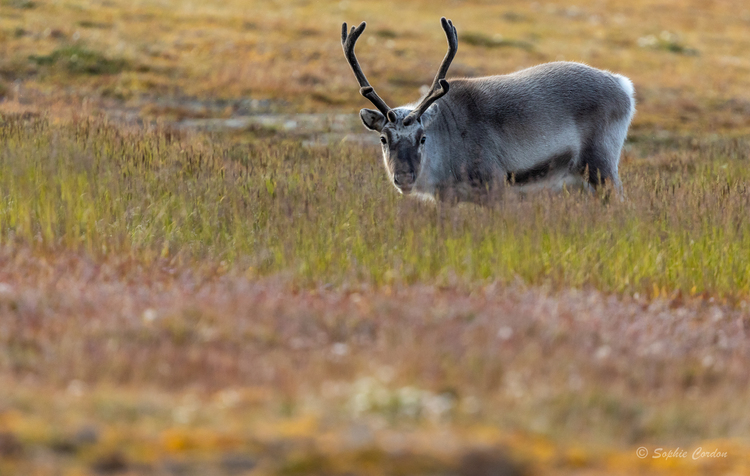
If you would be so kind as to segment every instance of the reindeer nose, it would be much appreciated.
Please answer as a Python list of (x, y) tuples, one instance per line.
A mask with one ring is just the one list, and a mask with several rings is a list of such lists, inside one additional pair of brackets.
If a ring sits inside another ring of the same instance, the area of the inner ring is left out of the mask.
[(412, 171), (408, 173), (398, 173), (394, 175), (394, 181), (395, 185), (400, 186), (405, 186), (412, 185), (415, 180), (415, 175)]

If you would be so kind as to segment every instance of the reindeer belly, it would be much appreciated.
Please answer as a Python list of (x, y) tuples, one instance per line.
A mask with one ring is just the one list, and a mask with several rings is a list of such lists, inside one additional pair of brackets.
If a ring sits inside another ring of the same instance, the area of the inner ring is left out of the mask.
[(556, 123), (556, 127), (549, 127), (549, 121), (545, 121), (547, 130), (541, 130), (539, 123), (523, 124), (514, 130), (505, 132), (500, 148), (501, 152), (501, 161), (506, 173), (506, 177), (509, 182), (519, 185), (552, 180), (568, 174), (578, 172), (580, 157), (581, 133), (573, 121), (560, 120)]
[(593, 191), (591, 185), (586, 181), (580, 173), (563, 170), (557, 170), (535, 180), (531, 180), (527, 182), (514, 184), (513, 190), (522, 194), (529, 193), (534, 193), (542, 191), (560, 192), (565, 188), (569, 190), (578, 189), (584, 189), (589, 191)]
[(561, 153), (554, 155), (543, 161), (539, 162), (528, 168), (507, 172), (507, 180), (512, 184), (518, 184), (520, 185), (539, 181), (552, 178), (551, 177), (569, 173), (573, 167), (575, 157), (572, 150), (568, 150)]

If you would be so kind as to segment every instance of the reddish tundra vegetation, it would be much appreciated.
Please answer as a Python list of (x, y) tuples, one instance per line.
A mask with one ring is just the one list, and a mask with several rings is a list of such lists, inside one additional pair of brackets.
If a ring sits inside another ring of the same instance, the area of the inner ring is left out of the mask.
[[(592, 289), (555, 291), (521, 284), (490, 283), (471, 287), (427, 285), (299, 289), (279, 278), (254, 279), (217, 269), (181, 268), (165, 259), (146, 265), (126, 259), (90, 260), (77, 255), (48, 256), (16, 250), (2, 254), (2, 304), (4, 465), (19, 473), (63, 466), (74, 468), (119, 466), (136, 474), (169, 474), (175, 466), (230, 475), (232, 465), (285, 474), (392, 473), (464, 474), (607, 473), (680, 474), (741, 467), (749, 462), (739, 442), (747, 432), (749, 316), (747, 310), (701, 299), (667, 299), (608, 295)], [(714, 446), (730, 454), (719, 460), (681, 460), (662, 466), (629, 453), (630, 446), (663, 447), (665, 441), (675, 446)], [(476, 473), (474, 467), (489, 464), (491, 473)]]

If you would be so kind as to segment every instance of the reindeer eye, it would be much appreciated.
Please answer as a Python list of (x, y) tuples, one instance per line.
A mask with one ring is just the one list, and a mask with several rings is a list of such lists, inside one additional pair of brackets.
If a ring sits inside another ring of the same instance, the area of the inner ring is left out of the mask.
[(420, 140), (421, 145), (422, 144), (425, 144), (426, 140), (426, 136), (422, 136)]
[(387, 140), (385, 136), (381, 136), (380, 138), (380, 142), (385, 145), (386, 143), (387, 145)]

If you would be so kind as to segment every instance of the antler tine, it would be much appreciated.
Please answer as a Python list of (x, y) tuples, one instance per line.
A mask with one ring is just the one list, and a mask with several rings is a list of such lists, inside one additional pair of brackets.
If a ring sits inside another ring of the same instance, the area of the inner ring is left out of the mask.
[(448, 92), (449, 84), (445, 79), (448, 70), (457, 52), (458, 46), (457, 30), (453, 25), (451, 20), (441, 17), (441, 24), (447, 38), (449, 48), (437, 72), (430, 89), (427, 95), (420, 103), (404, 120), (404, 125), (409, 125), (418, 119), (435, 101), (443, 96)]
[(457, 52), (458, 46), (457, 31), (451, 20), (447, 20), (444, 16), (441, 19), (441, 24), (446, 35), (449, 47), (448, 51), (442, 62), (433, 82), (433, 89), (436, 87), (439, 80), (444, 79), (451, 64)]
[(354, 50), (355, 45), (358, 39), (366, 27), (366, 22), (362, 22), (358, 27), (352, 27), (348, 33), (347, 23), (343, 23), (341, 39), (344, 52), (348, 62), (354, 73), (356, 78), (360, 85), (360, 94), (372, 102), (379, 111), (391, 122), (395, 122), (396, 118), (395, 114), (377, 94), (366, 78), (355, 55)]

